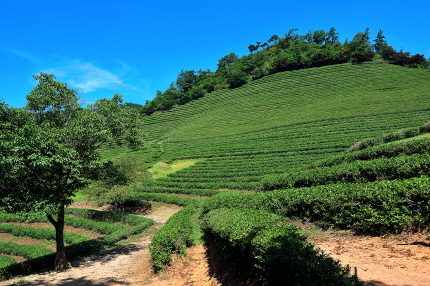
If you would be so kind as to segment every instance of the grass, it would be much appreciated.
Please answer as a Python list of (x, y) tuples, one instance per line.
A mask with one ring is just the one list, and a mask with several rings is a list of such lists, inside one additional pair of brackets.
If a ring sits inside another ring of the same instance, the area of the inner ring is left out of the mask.
[(157, 163), (151, 168), (149, 170), (152, 174), (152, 178), (155, 179), (164, 178), (171, 174), (183, 169), (194, 165), (198, 162), (202, 160), (199, 159), (191, 159), (187, 160), (178, 160), (171, 163), (170, 164), (162, 162)]

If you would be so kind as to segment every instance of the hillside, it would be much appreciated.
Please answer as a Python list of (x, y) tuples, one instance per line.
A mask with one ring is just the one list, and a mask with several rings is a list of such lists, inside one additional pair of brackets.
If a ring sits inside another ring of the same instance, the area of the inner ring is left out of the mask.
[(224, 136), (256, 131), (270, 128), (330, 119), (401, 112), (421, 110), (428, 108), (423, 104), (423, 100), (428, 98), (428, 85), (429, 71), (417, 69), (406, 69), (399, 66), (385, 64), (378, 62), (367, 62), (358, 65), (345, 64), (279, 73), (252, 82), (234, 90), (216, 92), (185, 105), (177, 107), (169, 111), (157, 113), (143, 119), (150, 139), (158, 139), (172, 137), (172, 141), (180, 141)]
[[(323, 159), (346, 149), (357, 141), (406, 128), (421, 125), (428, 120), (429, 72), (424, 70), (410, 69), (374, 62), (357, 65), (346, 64), (274, 74), (234, 90), (215, 93), (162, 113), (157, 113), (145, 118), (144, 124), (149, 138), (154, 144), (142, 154), (147, 161), (161, 161), (170, 162), (175, 159), (196, 158), (205, 159), (190, 168), (155, 182), (157, 186), (193, 188), (212, 188), (253, 189), (263, 175), (282, 173), (300, 168), (317, 160)], [(148, 151), (153, 153), (154, 159), (149, 159)]]
[[(404, 68), (375, 61), (356, 65), (345, 64), (274, 74), (231, 91), (217, 92), (166, 112), (157, 113), (145, 118), (145, 124), (152, 147), (141, 153), (148, 162), (171, 162), (181, 159), (199, 159), (194, 165), (156, 180), (149, 185), (137, 188), (136, 196), (142, 199), (167, 201), (190, 206), (188, 212), (184, 212), (185, 221), (190, 220), (196, 204), (203, 205), (203, 229), (210, 243), (220, 243), (241, 258), (244, 254), (238, 250), (257, 245), (242, 245), (233, 238), (251, 234), (236, 224), (243, 220), (252, 230), (261, 229), (257, 219), (267, 217), (267, 212), (285, 217), (319, 222), (323, 225), (354, 229), (363, 233), (393, 233), (406, 229), (421, 229), (426, 223), (427, 210), (408, 204), (398, 205), (399, 200), (415, 204), (428, 195), (427, 178), (415, 179), (427, 173), (428, 151), (419, 147), (426, 135), (409, 140), (427, 130), (421, 126), (429, 120), (430, 73), (425, 70)], [(361, 140), (376, 137), (370, 141), (380, 142), (382, 155), (371, 157), (362, 162), (350, 159), (346, 169), (340, 165), (344, 159), (332, 159), (334, 163), (323, 163), (327, 159), (343, 156), (350, 147)], [(166, 234), (174, 229), (178, 236), (171, 241), (172, 245), (187, 244), (181, 237), (189, 235), (192, 224), (180, 231), (173, 221), (165, 225)], [(233, 193), (224, 190), (269, 190), (268, 185), (283, 189), (292, 186), (298, 189), (255, 194)], [(309, 189), (290, 183), (292, 177), (298, 182), (316, 179)], [(162, 233), (153, 241), (155, 247), (165, 239)], [(390, 185), (378, 183), (382, 180), (396, 180)], [(418, 189), (423, 192), (416, 197), (414, 190)], [(159, 263), (169, 263), (169, 259), (161, 259)], [(384, 144), (401, 139), (398, 143)], [(330, 185), (334, 182), (344, 183), (339, 185)], [(394, 155), (387, 155), (394, 148)], [(232, 216), (237, 218), (236, 222), (231, 220)], [(385, 194), (385, 187), (391, 190)]]

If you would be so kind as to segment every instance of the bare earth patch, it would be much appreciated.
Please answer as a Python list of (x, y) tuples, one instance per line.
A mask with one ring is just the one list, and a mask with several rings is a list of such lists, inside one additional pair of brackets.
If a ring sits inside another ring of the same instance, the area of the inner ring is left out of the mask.
[(332, 237), (316, 239), (310, 239), (314, 244), (335, 259), (340, 260), (343, 265), (348, 264), (352, 267), (357, 267), (358, 275), (368, 285), (386, 286), (384, 285), (399, 285), (426, 286), (430, 285), (430, 239), (428, 235), (421, 234), (405, 235), (383, 237), (355, 236), (349, 235), (342, 237)]

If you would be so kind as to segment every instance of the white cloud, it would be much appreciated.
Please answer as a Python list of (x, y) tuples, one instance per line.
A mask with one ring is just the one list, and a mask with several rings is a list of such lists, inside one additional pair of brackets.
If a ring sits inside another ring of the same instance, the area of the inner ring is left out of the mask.
[(117, 90), (124, 86), (130, 88), (119, 75), (107, 70), (97, 67), (93, 64), (88, 62), (83, 62), (79, 60), (74, 61), (63, 61), (58, 67), (46, 69), (43, 72), (54, 74), (58, 80), (69, 83), (68, 84), (73, 88), (83, 92), (84, 93), (88, 93), (96, 90), (102, 88)]
[(36, 65), (40, 65), (44, 63), (44, 60), (41, 58), (39, 58), (27, 52), (22, 51), (13, 49), (8, 51), (12, 53), (12, 54), (16, 54), (15, 55), (23, 58), (26, 59), (32, 63)]
[[(122, 60), (116, 59), (104, 63), (103, 67), (98, 63), (55, 56), (43, 57), (24, 51), (12, 49), (7, 50), (0, 47), (0, 49), (25, 59), (32, 63), (36, 74), (40, 71), (54, 75), (59, 81), (67, 83), (70, 87), (77, 90), (81, 94), (85, 94), (92, 93), (91, 96), (97, 98), (101, 96), (105, 96), (105, 92), (97, 93), (100, 89), (108, 89), (125, 95), (129, 94), (133, 96), (143, 96), (144, 90), (148, 88), (148, 84), (140, 81), (143, 79), (135, 80), (139, 77), (139, 72), (132, 66)], [(29, 82), (35, 86), (35, 81), (29, 78)]]
[(69, 79), (70, 84), (84, 92), (90, 92), (100, 88), (116, 89), (123, 84), (123, 80), (118, 76), (111, 72), (100, 68), (95, 67), (92, 63), (86, 63), (76, 62), (69, 67), (74, 73), (79, 72), (73, 78)]

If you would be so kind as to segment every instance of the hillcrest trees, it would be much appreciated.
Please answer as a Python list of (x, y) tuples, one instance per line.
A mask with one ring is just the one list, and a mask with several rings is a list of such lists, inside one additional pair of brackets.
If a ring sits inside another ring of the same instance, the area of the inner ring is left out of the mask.
[(73, 201), (71, 197), (81, 188), (87, 184), (87, 179), (94, 177), (103, 166), (97, 151), (106, 144), (126, 144), (137, 148), (141, 143), (137, 120), (138, 114), (135, 109), (124, 107), (121, 95), (114, 95), (112, 99), (102, 99), (84, 108), (79, 105), (77, 91), (69, 88), (63, 83), (56, 81), (53, 74), (41, 73), (32, 77), (40, 82), (27, 96), (27, 106), (23, 109), (9, 108), (6, 103), (0, 101), (0, 176), (2, 180), (0, 186), (0, 210), (30, 214), (34, 212), (45, 214), (56, 230), (56, 245), (57, 249), (55, 266), (58, 271), (70, 267), (66, 258), (63, 238), (64, 222), (64, 208)]

